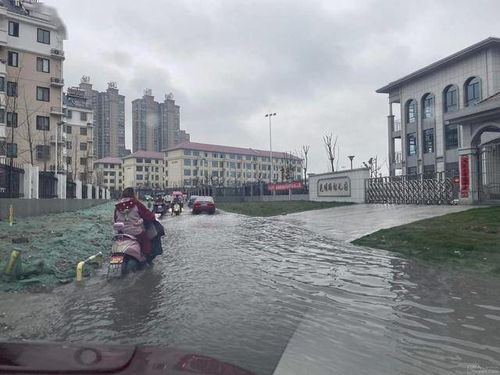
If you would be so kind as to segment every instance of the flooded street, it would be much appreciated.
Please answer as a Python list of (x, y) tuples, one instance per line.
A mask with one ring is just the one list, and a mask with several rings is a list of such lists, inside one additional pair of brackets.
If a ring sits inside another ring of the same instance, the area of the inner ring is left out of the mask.
[[(500, 374), (500, 281), (449, 273), (419, 265), (383, 251), (360, 248), (319, 234), (284, 220), (269, 218), (252, 218), (225, 213), (212, 216), (183, 214), (179, 217), (167, 217), (164, 221), (167, 231), (163, 256), (158, 258), (155, 267), (122, 280), (107, 282), (104, 269), (82, 285), (70, 284), (57, 289), (51, 295), (6, 295), (2, 309), (11, 322), (0, 333), (3, 339), (25, 338), (77, 342), (133, 343), (162, 345), (192, 350), (236, 364), (260, 374), (468, 374), (480, 373)], [(24, 310), (14, 317), (20, 305)]]

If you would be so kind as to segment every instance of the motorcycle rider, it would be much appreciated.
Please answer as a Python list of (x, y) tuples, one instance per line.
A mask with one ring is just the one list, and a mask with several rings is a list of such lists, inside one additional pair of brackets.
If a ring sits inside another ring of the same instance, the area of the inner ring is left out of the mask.
[[(153, 204), (153, 212), (163, 214), (164, 209), (165, 211), (165, 201), (162, 195), (160, 194), (158, 194)], [(163, 206), (162, 211), (162, 212), (157, 212), (158, 206), (161, 206), (159, 205)]]
[(137, 238), (141, 245), (142, 252), (146, 254), (151, 254), (151, 244), (145, 229), (145, 222), (155, 222), (155, 215), (142, 204), (135, 196), (134, 189), (131, 187), (126, 187), (122, 193), (121, 200), (115, 205), (114, 218), (114, 222), (120, 222), (124, 224), (123, 233), (131, 235)]
[(179, 196), (177, 195), (176, 194), (172, 200), (171, 204), (172, 216), (174, 212), (174, 205), (177, 203), (182, 210), (182, 204)]

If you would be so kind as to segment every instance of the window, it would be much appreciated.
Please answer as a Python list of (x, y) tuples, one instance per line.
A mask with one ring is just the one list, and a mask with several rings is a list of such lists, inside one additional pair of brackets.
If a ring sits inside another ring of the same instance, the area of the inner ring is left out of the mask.
[(15, 158), (17, 157), (17, 143), (7, 143), (6, 146), (6, 157), (10, 157)]
[(69, 119), (73, 118), (72, 117), (72, 110), (67, 110), (66, 113), (66, 117)]
[(236, 163), (234, 162), (230, 162), (230, 168), (234, 168), (232, 169), (236, 168)]
[(37, 130), (42, 130), (46, 131), (50, 130), (50, 121), (49, 117), (43, 116), (36, 116), (36, 126)]
[(417, 167), (408, 167), (407, 170), (407, 175), (416, 175), (417, 173)]
[(66, 144), (66, 148), (69, 150), (73, 149), (72, 148), (72, 143), (71, 141), (67, 141)]
[(416, 102), (415, 100), (411, 100), (407, 102), (406, 107), (406, 122), (408, 123), (412, 123), (416, 122), (416, 113), (417, 107)]
[(80, 150), (83, 151), (87, 151), (88, 147), (86, 142), (81, 142), (80, 145)]
[(433, 178), (435, 173), (435, 166), (433, 165), (424, 165), (423, 170), (424, 179), (425, 178)]
[(66, 161), (67, 159), (67, 164), (72, 164), (72, 158), (71, 157), (67, 157)]
[(87, 136), (87, 128), (80, 128), (80, 135)]
[(465, 105), (467, 106), (476, 104), (480, 101), (481, 97), (481, 92), (480, 81), (478, 77), (474, 77), (467, 80), (467, 81), (465, 85)]
[(18, 67), (18, 52), (8, 51), (8, 65), (14, 67)]
[(7, 83), (7, 96), (9, 96), (13, 97), (17, 96), (17, 82), (13, 82), (9, 81)]
[(18, 117), (17, 113), (13, 112), (7, 112), (7, 127), (17, 127), (18, 125)]
[(212, 157), (213, 155), (213, 158), (217, 158), (217, 153), (213, 153)]
[(423, 150), (424, 154), (427, 153), (433, 153), (434, 151), (434, 129), (425, 129), (423, 132)]
[(191, 176), (191, 170), (189, 169), (184, 169), (184, 176)]
[(218, 167), (218, 162), (216, 161), (212, 161), (212, 167)]
[(13, 21), (9, 21), (8, 26), (8, 32), (9, 36), (19, 37), (19, 23)]
[(192, 163), (193, 166), (198, 166), (198, 160), (194, 160), (192, 161), (193, 165)]
[(87, 121), (87, 113), (85, 112), (80, 112), (80, 120), (83, 121)]
[(247, 168), (245, 169), (251, 169), (251, 163), (246, 163), (245, 167)]
[(144, 159), (144, 163), (151, 163), (151, 159)]
[(434, 95), (433, 95), (429, 93), (424, 96), (422, 100), (423, 113), (423, 117), (426, 118), (432, 118), (434, 115)]
[(0, 123), (3, 124), (5, 123), (5, 111), (4, 109), (0, 109)]
[(137, 174), (136, 176), (136, 180), (143, 180), (143, 175), (141, 174)]
[(191, 166), (191, 160), (189, 159), (184, 159), (184, 166)]
[(459, 166), (458, 162), (450, 162), (452, 163), (447, 163), (445, 164), (445, 168), (446, 176), (449, 177), (455, 177), (459, 176)]
[(37, 86), (36, 91), (37, 89), (36, 96), (37, 100), (39, 101), (43, 101), (47, 102), (50, 101), (50, 92), (49, 88)]
[(458, 108), (458, 90), (456, 86), (452, 85), (446, 88), (444, 94), (444, 111), (447, 112), (456, 111)]
[(199, 156), (200, 155), (199, 151), (192, 151), (192, 155), (195, 156)]
[(37, 160), (50, 160), (50, 146), (46, 145), (37, 145), (36, 148), (36, 156)]
[(218, 171), (212, 171), (212, 177), (218, 177)]
[(66, 133), (71, 134), (72, 134), (72, 127), (70, 125), (66, 125)]
[(3, 92), (5, 91), (5, 79), (4, 77), (0, 77), (0, 91)]
[(189, 150), (184, 150), (184, 155), (191, 155), (191, 151)]
[(39, 43), (50, 44), (50, 31), (44, 29), (38, 28), (37, 31), (37, 40)]
[(142, 172), (143, 170), (143, 166), (136, 166), (136, 171), (139, 172), (139, 171)]
[(37, 57), (37, 71), (46, 73), (50, 73), (50, 60), (45, 58)]
[(135, 162), (139, 163), (143, 163), (143, 159), (141, 158), (137, 158), (137, 161)]
[(241, 169), (241, 163), (237, 163), (237, 169)]
[(417, 148), (416, 147), (416, 133), (412, 133), (407, 135), (407, 155), (410, 156), (416, 155)]
[(446, 150), (459, 148), (458, 147), (458, 130), (457, 125), (446, 125), (445, 128), (445, 144)]

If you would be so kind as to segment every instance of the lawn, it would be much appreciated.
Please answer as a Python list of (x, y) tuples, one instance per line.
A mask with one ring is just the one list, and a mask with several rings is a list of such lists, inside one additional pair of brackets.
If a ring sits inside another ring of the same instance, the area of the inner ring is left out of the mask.
[(479, 208), (419, 221), (405, 225), (381, 230), (353, 241), (354, 244), (397, 252), (409, 257), (418, 259), (435, 264), (443, 267), (468, 271), (494, 273), (500, 276), (500, 205), (486, 208)]
[(305, 211), (329, 208), (337, 207), (351, 204), (353, 203), (337, 202), (324, 202), (302, 201), (275, 201), (273, 202), (251, 202), (229, 203), (218, 203), (217, 208), (224, 211), (247, 215), (250, 216), (267, 217)]

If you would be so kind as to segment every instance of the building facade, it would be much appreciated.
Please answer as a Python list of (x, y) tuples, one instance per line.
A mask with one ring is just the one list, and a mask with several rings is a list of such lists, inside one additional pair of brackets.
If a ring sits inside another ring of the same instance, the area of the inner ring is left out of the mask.
[(460, 200), (467, 203), (500, 199), (500, 107), (500, 38), (489, 38), (386, 85), (376, 92), (389, 94), (388, 134), (390, 170), (390, 175), (407, 174), (405, 175), (420, 174), (431, 176), (436, 172), (446, 172), (448, 176), (460, 177)]
[(142, 98), (134, 100), (132, 104), (133, 147), (134, 152), (142, 150), (149, 151), (160, 152), (182, 142), (189, 141), (189, 135), (185, 131), (180, 129), (180, 107), (176, 104), (172, 94), (166, 95), (164, 102), (160, 103), (154, 100), (151, 89), (146, 89)]
[(165, 179), (166, 187), (195, 187), (203, 185), (220, 186), (240, 186), (247, 183), (253, 183), (270, 182), (271, 178), (273, 182), (301, 180), (303, 173), (302, 160), (288, 153), (280, 152), (273, 152), (273, 176), (271, 177), (270, 151), (189, 142), (185, 142), (166, 150), (167, 172)]
[(122, 164), (124, 180), (123, 181), (124, 187), (142, 187), (156, 189), (161, 189), (165, 188), (165, 154), (156, 152), (146, 151), (138, 151), (122, 158), (123, 164)]
[(66, 168), (69, 180), (74, 181), (78, 179), (85, 184), (92, 184), (93, 180), (94, 150), (93, 144), (94, 140), (93, 135), (93, 111), (91, 106), (87, 102), (84, 91), (78, 88), (68, 88), (63, 100), (64, 124), (64, 129), (65, 147), (63, 156), (66, 162)]
[(63, 65), (64, 57), (63, 42), (66, 38), (66, 31), (61, 20), (55, 16), (55, 12), (33, 0), (29, 1), (4, 0), (0, 5), (0, 23), (2, 31), (0, 40), (0, 163), (5, 163), (12, 158), (15, 163), (36, 165), (43, 171), (54, 171), (57, 164), (59, 172), (66, 170), (63, 158), (65, 143), (61, 127), (63, 114), (62, 109)]
[(116, 83), (110, 82), (106, 91), (100, 92), (94, 89), (88, 76), (84, 76), (81, 80), (79, 88), (84, 91), (89, 104), (94, 110), (93, 122), (94, 128), (94, 153), (98, 159), (110, 156), (113, 157), (121, 157), (125, 155), (125, 97), (119, 93)]
[(96, 160), (94, 163), (94, 179), (97, 186), (105, 187), (110, 191), (112, 196), (115, 197), (122, 191), (124, 187), (123, 182), (123, 178), (122, 159), (113, 157), (107, 157), (102, 159)]

